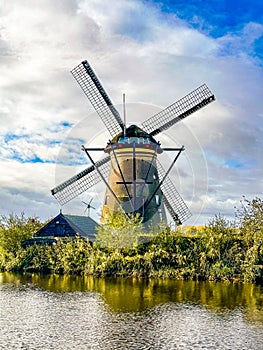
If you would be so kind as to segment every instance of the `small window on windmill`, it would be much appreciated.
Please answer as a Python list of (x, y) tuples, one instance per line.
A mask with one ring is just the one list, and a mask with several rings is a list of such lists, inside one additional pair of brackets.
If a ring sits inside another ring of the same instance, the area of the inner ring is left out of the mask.
[(109, 202), (110, 197), (111, 196), (107, 195), (105, 197), (105, 204), (106, 206)]
[(157, 176), (155, 172), (153, 175), (153, 179), (156, 180), (157, 178)]
[(156, 205), (159, 206), (160, 206), (161, 202), (160, 204), (160, 196), (159, 195), (155, 195)]

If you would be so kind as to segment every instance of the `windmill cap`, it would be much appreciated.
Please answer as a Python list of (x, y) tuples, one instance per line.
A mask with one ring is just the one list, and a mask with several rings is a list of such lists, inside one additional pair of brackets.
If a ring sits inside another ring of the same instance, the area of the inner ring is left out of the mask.
[(158, 154), (163, 152), (160, 146), (160, 143), (155, 140), (151, 135), (147, 133), (137, 126), (135, 125), (131, 125), (126, 129), (125, 136), (124, 135), (124, 131), (123, 131), (118, 134), (110, 141), (109, 142), (104, 150), (107, 154), (108, 153), (113, 149), (120, 148), (131, 148), (133, 144), (137, 147), (142, 148), (156, 150)]
[[(151, 142), (157, 144), (159, 143), (149, 134), (144, 131), (139, 127), (136, 125), (130, 125), (126, 130), (126, 135), (125, 133), (126, 138), (140, 138), (147, 139)], [(114, 143), (119, 141), (119, 140), (124, 138), (124, 132), (122, 131), (113, 138), (112, 141)]]

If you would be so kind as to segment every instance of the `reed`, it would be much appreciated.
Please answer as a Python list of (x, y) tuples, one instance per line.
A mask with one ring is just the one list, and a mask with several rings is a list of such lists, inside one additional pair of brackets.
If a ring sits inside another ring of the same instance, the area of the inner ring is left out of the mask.
[(52, 272), (66, 274), (77, 274), (101, 276), (117, 276), (159, 278), (169, 278), (191, 280), (203, 280), (241, 282), (263, 282), (263, 201), (256, 197), (252, 202), (245, 199), (241, 200), (241, 207), (237, 209), (235, 225), (220, 215), (215, 215), (206, 226), (187, 228), (180, 227), (174, 232), (168, 227), (163, 227), (158, 234), (154, 234), (151, 240), (141, 245), (137, 239), (135, 233), (141, 236), (141, 223), (137, 220), (124, 222), (122, 218), (115, 218), (114, 225), (114, 230), (122, 229), (126, 234), (125, 239), (127, 239), (127, 232), (132, 232), (134, 237), (132, 245), (117, 246), (115, 239), (112, 245), (106, 246), (107, 237), (112, 233), (110, 226), (100, 232), (98, 241), (92, 245), (87, 241), (79, 237), (75, 239), (59, 239), (55, 245), (37, 245), (22, 247), (21, 242), (31, 234), (41, 223), (35, 219), (22, 217), (5, 218), (0, 225), (0, 269), (10, 271), (31, 271)]

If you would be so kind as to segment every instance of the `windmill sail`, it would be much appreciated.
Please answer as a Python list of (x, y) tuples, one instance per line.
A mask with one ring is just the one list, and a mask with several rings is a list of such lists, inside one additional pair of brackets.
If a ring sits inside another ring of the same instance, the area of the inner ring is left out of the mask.
[(123, 130), (124, 126), (123, 122), (118, 112), (112, 103), (110, 99), (97, 77), (93, 70), (87, 61), (83, 61), (83, 62), (74, 68), (71, 72), (73, 76), (76, 80), (94, 108), (102, 120), (112, 137), (113, 137), (117, 134)]
[[(119, 206), (127, 213), (139, 213), (145, 222), (149, 221), (156, 223), (166, 218), (164, 205), (177, 225), (188, 219), (191, 215), (190, 211), (168, 176), (170, 168), (166, 171), (157, 159), (158, 154), (170, 148), (161, 149), (160, 144), (153, 137), (196, 111), (214, 101), (215, 97), (206, 85), (204, 84), (173, 104), (142, 123), (142, 129), (132, 124), (127, 130), (120, 116), (90, 65), (87, 61), (84, 61), (71, 71), (73, 76), (104, 123), (112, 138), (104, 150), (110, 155), (95, 163), (88, 153), (88, 149), (84, 149), (91, 160), (92, 165), (55, 188), (51, 191), (62, 206), (64, 204), (103, 180), (107, 186), (101, 218), (102, 222), (106, 222), (109, 213), (119, 210)], [(89, 202), (88, 208), (92, 207)]]
[[(101, 177), (96, 170), (94, 165), (92, 165), (51, 190), (51, 192), (61, 205), (65, 204), (69, 201), (76, 197), (101, 181)], [(108, 156), (97, 162), (96, 163), (96, 167), (99, 167), (101, 172), (103, 176), (107, 176), (109, 169), (109, 163), (110, 157)]]
[(165, 109), (151, 117), (149, 119), (142, 123), (142, 129), (153, 136), (154, 136), (163, 131), (166, 130), (176, 123), (203, 107), (215, 100), (215, 97), (206, 85), (206, 83), (199, 87), (184, 97)]
[[(176, 189), (169, 177), (167, 177), (161, 186), (161, 188), (163, 196), (163, 200), (166, 207), (168, 211), (177, 225), (182, 223), (188, 219), (191, 215), (191, 213), (189, 209)], [(158, 171), (159, 175), (161, 181), (165, 175), (166, 172), (159, 161), (157, 161)]]

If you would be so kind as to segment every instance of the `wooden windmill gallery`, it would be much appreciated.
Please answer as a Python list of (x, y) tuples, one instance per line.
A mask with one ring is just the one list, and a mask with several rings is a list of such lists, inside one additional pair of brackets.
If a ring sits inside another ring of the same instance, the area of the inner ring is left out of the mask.
[[(192, 215), (168, 175), (184, 148), (183, 146), (178, 148), (162, 148), (160, 144), (155, 137), (181, 120), (215, 100), (214, 96), (205, 84), (199, 87), (173, 104), (142, 123), (140, 127), (133, 125), (126, 127), (125, 108), (123, 121), (87, 60), (75, 67), (71, 72), (106, 127), (111, 136), (105, 148), (88, 148), (81, 146), (92, 164), (87, 168), (56, 187), (51, 192), (62, 206), (101, 181), (105, 183), (106, 189), (101, 216), (101, 223), (107, 223), (107, 219), (113, 214), (119, 212), (140, 216), (145, 226), (152, 225), (157, 225), (162, 222), (166, 222), (166, 209), (178, 226)], [(175, 156), (167, 171), (163, 167), (158, 159), (158, 155), (166, 151), (174, 151)], [(106, 156), (95, 163), (91, 155), (91, 151), (105, 152)]]

